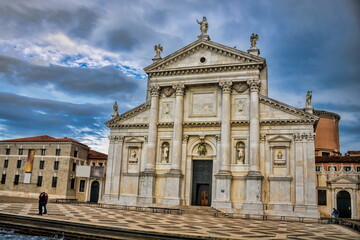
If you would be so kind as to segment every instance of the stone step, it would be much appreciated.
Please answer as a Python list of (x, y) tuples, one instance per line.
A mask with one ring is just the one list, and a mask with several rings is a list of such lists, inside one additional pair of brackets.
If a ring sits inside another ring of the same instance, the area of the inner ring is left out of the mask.
[(178, 207), (186, 213), (184, 214), (190, 214), (207, 215), (214, 215), (214, 214), (219, 211), (211, 207), (207, 206), (180, 206)]

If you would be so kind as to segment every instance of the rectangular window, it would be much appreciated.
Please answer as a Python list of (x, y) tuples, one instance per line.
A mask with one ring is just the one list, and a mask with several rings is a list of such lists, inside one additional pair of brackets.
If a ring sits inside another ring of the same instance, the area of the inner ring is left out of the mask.
[(9, 161), (10, 160), (6, 159), (4, 161), (4, 168), (8, 168), (8, 165)]
[(76, 171), (76, 162), (74, 162), (72, 166), (72, 171)]
[(74, 150), (74, 157), (78, 157), (78, 151), (76, 150)]
[(61, 149), (56, 149), (56, 153), (55, 154), (56, 156), (60, 156), (61, 152)]
[(70, 184), (70, 189), (74, 189), (75, 187), (75, 178), (72, 178)]
[(346, 172), (350, 172), (351, 171), (351, 167), (349, 166), (344, 166), (344, 171)]
[(328, 152), (322, 152), (322, 156), (326, 156), (326, 157), (330, 156), (330, 153)]
[(57, 183), (57, 177), (52, 177), (52, 187), (55, 187), (56, 189)]
[(38, 176), (37, 181), (37, 186), (42, 186), (42, 182), (43, 178), (42, 176)]
[(45, 161), (44, 160), (40, 160), (39, 167), (39, 169), (44, 169), (44, 165)]
[(318, 190), (318, 205), (327, 205), (326, 192), (326, 190)]
[(58, 170), (59, 168), (59, 161), (54, 161), (54, 170)]
[(6, 174), (2, 174), (1, 180), (1, 184), (5, 184), (6, 180)]
[(18, 185), (19, 183), (19, 179), (20, 175), (16, 174), (14, 180), (14, 185)]
[(321, 166), (316, 166), (316, 171), (319, 172), (323, 169), (322, 168)]
[(360, 166), (357, 167), (357, 172), (360, 172)]
[(102, 164), (100, 161), (99, 166), (103, 166), (103, 162)]
[(18, 151), (18, 155), (23, 155), (23, 149), (19, 149)]
[(46, 149), (41, 149), (41, 155), (44, 156), (46, 155)]
[(21, 168), (22, 160), (18, 159), (20, 160), (17, 160), (17, 167), (18, 169)]
[(85, 180), (80, 180), (79, 191), (80, 192), (84, 192), (85, 186)]
[(10, 148), (6, 148), (6, 155), (10, 155)]

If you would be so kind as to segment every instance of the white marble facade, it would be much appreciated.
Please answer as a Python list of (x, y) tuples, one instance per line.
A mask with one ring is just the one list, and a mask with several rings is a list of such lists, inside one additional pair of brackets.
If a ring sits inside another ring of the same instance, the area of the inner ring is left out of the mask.
[(107, 122), (107, 126), (111, 129), (105, 189), (103, 202), (114, 204), (150, 206), (209, 205), (224, 211), (249, 214), (315, 217), (319, 216), (316, 203), (314, 140), (314, 124), (318, 118), (312, 114), (272, 99), (268, 97), (267, 65), (265, 59), (258, 56), (259, 51), (245, 52), (216, 43), (205, 38), (201, 38), (164, 58), (156, 58), (152, 64), (144, 69), (148, 76), (149, 84), (147, 102)]

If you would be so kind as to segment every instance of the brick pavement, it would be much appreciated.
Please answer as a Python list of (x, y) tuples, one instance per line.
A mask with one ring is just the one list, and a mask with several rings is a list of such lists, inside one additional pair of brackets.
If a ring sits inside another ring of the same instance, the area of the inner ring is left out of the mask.
[(216, 218), (211, 216), (191, 214), (177, 215), (160, 213), (140, 212), (116, 209), (98, 208), (86, 206), (48, 203), (48, 215), (38, 216), (37, 203), (16, 202), (8, 203), (0, 200), (0, 212), (32, 217), (92, 224), (99, 226), (111, 226), (115, 228), (138, 230), (142, 231), (161, 232), (179, 234), (188, 234), (194, 236), (206, 236), (215, 238), (234, 239), (317, 239), (317, 240), (324, 239), (334, 240), (349, 239), (349, 240), (360, 239), (360, 234), (344, 227), (332, 224), (322, 224), (306, 222), (267, 221), (231, 218)]

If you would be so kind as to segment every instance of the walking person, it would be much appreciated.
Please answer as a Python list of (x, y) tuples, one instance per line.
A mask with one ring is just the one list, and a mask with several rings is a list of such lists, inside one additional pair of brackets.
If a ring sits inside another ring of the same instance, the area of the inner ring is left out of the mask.
[(45, 197), (45, 192), (41, 192), (43, 193), (40, 193), (39, 198), (38, 207), (39, 211), (38, 215), (42, 215), (43, 213), (43, 206), (44, 206), (46, 210), (45, 204), (45, 200), (46, 196)]

